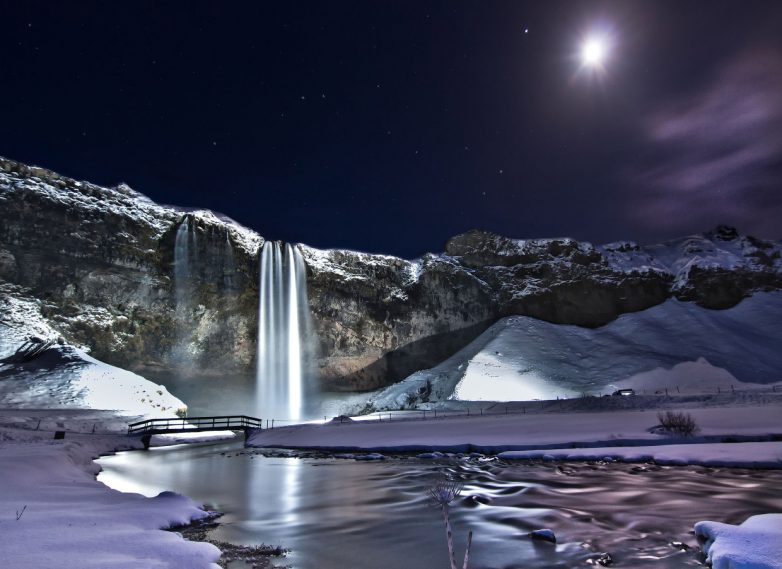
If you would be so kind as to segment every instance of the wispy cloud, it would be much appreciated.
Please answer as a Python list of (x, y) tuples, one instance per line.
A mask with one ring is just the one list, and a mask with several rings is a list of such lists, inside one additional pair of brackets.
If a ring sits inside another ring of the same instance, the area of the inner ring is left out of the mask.
[(726, 64), (708, 86), (675, 103), (670, 103), (648, 117), (644, 123), (645, 136), (652, 149), (651, 158), (633, 174), (632, 214), (646, 227), (669, 232), (704, 229), (719, 223), (733, 223), (743, 231), (769, 237), (782, 237), (782, 89), (782, 54), (775, 51), (754, 50), (743, 54)]

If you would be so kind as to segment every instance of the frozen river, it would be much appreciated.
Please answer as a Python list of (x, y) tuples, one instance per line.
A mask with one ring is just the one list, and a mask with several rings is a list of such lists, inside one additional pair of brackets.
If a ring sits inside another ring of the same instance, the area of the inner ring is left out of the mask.
[[(428, 569), (449, 567), (441, 514), (427, 503), (427, 489), (442, 472), (463, 480), (466, 487), (451, 509), (459, 566), (468, 530), (474, 530), (471, 568), (566, 568), (593, 565), (603, 552), (610, 554), (616, 567), (669, 569), (700, 565), (691, 526), (700, 519), (739, 523), (750, 515), (782, 511), (782, 471), (768, 471), (620, 464), (519, 463), (470, 458), (431, 461), (407, 456), (374, 462), (359, 462), (345, 459), (269, 457), (233, 442), (229, 443), (158, 448), (145, 452), (125, 452), (99, 460), (104, 470), (98, 479), (116, 489), (154, 495), (165, 490), (181, 492), (225, 514), (213, 537), (235, 543), (281, 545), (292, 550), (285, 562), (298, 569), (342, 569), (346, 567), (376, 569)], [(550, 527), (557, 535), (558, 545), (530, 541), (528, 531)]]

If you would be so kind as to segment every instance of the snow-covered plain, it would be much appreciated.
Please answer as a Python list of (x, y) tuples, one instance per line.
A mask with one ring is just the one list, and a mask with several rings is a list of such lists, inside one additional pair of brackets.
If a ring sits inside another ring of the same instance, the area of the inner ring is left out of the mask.
[(728, 310), (711, 310), (673, 299), (644, 311), (622, 315), (613, 322), (595, 329), (553, 324), (525, 316), (508, 317), (499, 321), (458, 353), (434, 368), (418, 372), (374, 396), (372, 402), (377, 409), (398, 409), (407, 405), (408, 394), (416, 394), (428, 381), (432, 388), (432, 401), (449, 399), (460, 400), (503, 401), (566, 398), (587, 394), (604, 394), (625, 387), (648, 393), (693, 394), (756, 388), (782, 382), (782, 292), (757, 293)]

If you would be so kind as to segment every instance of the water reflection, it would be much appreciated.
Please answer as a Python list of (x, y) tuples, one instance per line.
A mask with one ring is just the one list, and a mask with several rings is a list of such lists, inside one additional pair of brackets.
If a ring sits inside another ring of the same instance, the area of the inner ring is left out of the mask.
[[(750, 515), (782, 510), (782, 499), (775, 490), (782, 481), (782, 472), (626, 465), (514, 464), (491, 461), (466, 460), (436, 463), (404, 458), (375, 463), (333, 459), (272, 458), (262, 456), (233, 443), (218, 445), (156, 449), (146, 453), (124, 453), (101, 459), (104, 471), (99, 478), (112, 487), (154, 495), (163, 490), (180, 491), (225, 513), (215, 538), (246, 544), (280, 544), (293, 550), (287, 562), (299, 569), (371, 568), (376, 569), (426, 569), (449, 566), (441, 514), (427, 504), (426, 489), (442, 470), (465, 480), (464, 493), (451, 510), (458, 558), (462, 557), (469, 528), (474, 531), (471, 568), (547, 568), (583, 566), (607, 550), (619, 567), (670, 569), (701, 566), (694, 552), (670, 545), (678, 541), (696, 546), (690, 531), (694, 522), (707, 518), (736, 524)], [(543, 527), (554, 528), (559, 542), (557, 546), (529, 541), (527, 532)]]

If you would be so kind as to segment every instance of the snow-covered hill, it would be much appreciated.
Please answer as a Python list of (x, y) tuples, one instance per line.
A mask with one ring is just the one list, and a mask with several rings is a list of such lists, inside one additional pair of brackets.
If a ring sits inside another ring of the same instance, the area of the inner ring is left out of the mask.
[(608, 393), (620, 388), (633, 388), (640, 392), (693, 393), (737, 389), (782, 381), (782, 292), (758, 293), (727, 310), (711, 310), (673, 299), (644, 311), (622, 315), (612, 322), (595, 329), (554, 324), (523, 316), (508, 317), (500, 320), (464, 349), (434, 368), (416, 373), (375, 397), (374, 404), (379, 408), (400, 408), (416, 397), (420, 402), (429, 382), (432, 401), (446, 399), (500, 401), (565, 398), (588, 394), (595, 395)]
[[(67, 345), (47, 323), (40, 313), (40, 303), (33, 299), (25, 299), (17, 292), (11, 295), (8, 285), (2, 285), (0, 292), (6, 292), (0, 298), (0, 407), (20, 409), (86, 409), (109, 410), (124, 416), (172, 416), (186, 412), (187, 407), (183, 402), (169, 393), (166, 388), (129, 371), (109, 365), (93, 358), (78, 347)], [(21, 346), (32, 348), (27, 357), (15, 353)]]

